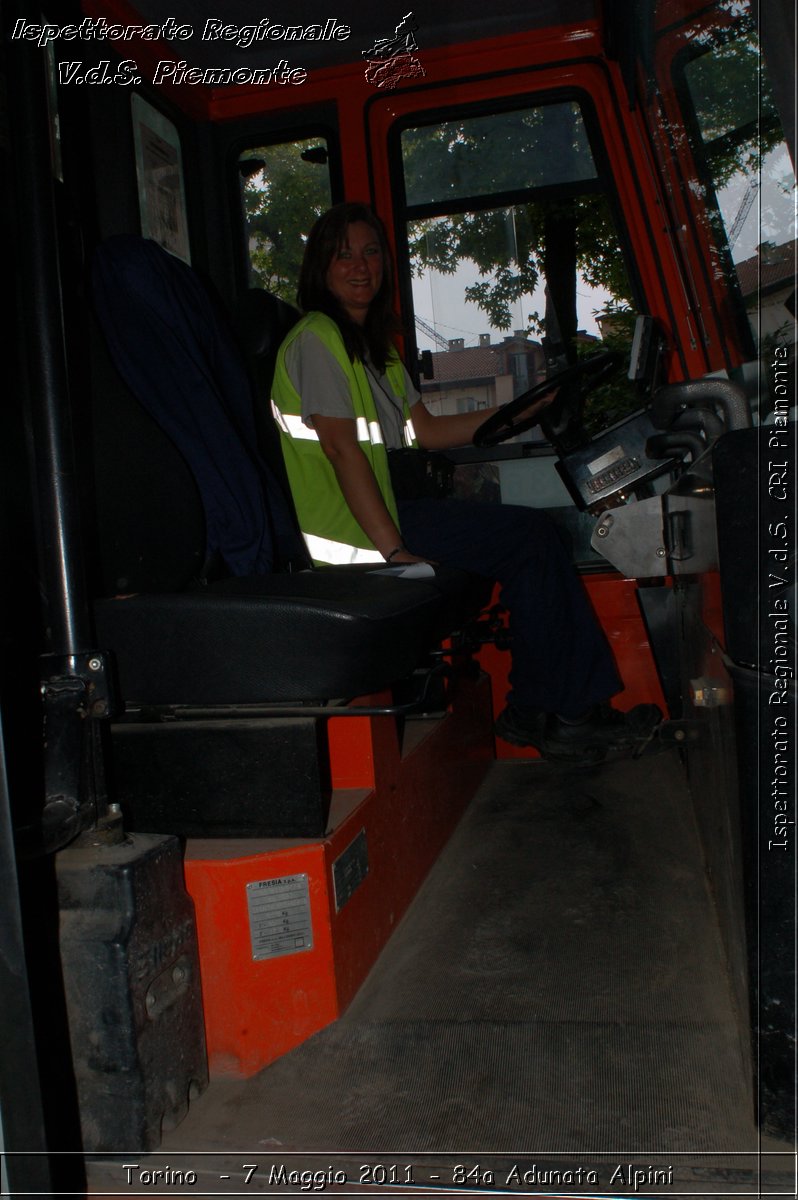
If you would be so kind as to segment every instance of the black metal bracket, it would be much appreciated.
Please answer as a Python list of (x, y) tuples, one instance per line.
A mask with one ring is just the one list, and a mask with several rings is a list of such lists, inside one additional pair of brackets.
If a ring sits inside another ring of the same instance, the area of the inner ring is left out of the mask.
[(667, 552), (670, 559), (675, 562), (687, 562), (693, 557), (694, 551), (691, 520), (691, 514), (688, 508), (667, 512), (664, 531)]
[(94, 826), (106, 816), (107, 803), (101, 742), (101, 726), (117, 711), (108, 658), (101, 650), (72, 655), (42, 655), (41, 692), (43, 705), (45, 794), (41, 822), (42, 851), (50, 853), (67, 845), (84, 830)]
[(507, 610), (500, 605), (494, 605), (474, 621), (463, 631), (463, 640), (465, 649), (469, 653), (476, 653), (483, 644), (494, 644), (498, 650), (509, 650), (512, 642), (512, 636), (503, 620), (503, 616)]

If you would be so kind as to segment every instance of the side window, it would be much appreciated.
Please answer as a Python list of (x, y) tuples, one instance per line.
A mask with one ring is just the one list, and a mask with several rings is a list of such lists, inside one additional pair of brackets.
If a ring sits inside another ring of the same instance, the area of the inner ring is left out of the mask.
[(314, 222), (332, 203), (327, 143), (323, 137), (316, 137), (249, 148), (240, 154), (238, 161), (243, 212), (246, 231), (250, 286), (263, 288), (291, 303), (295, 303), (298, 279), (307, 235)]
[(796, 184), (793, 167), (760, 52), (753, 20), (740, 18), (731, 30), (708, 31), (676, 71), (688, 127), (692, 131), (695, 155), (703, 166), (709, 211), (714, 221), (716, 238), (737, 283), (758, 352), (769, 352), (778, 344), (795, 353), (795, 214)]
[[(447, 412), (467, 386), (480, 406), (506, 402), (581, 355), (608, 347), (630, 349), (635, 317), (633, 297), (618, 236), (590, 143), (581, 107), (574, 99), (407, 128), (400, 134), (405, 193), (406, 230), (419, 349), (431, 351), (434, 378), (421, 386), (435, 411)], [(623, 377), (592, 397), (586, 416), (587, 431), (596, 433), (641, 405), (635, 389)], [(537, 440), (534, 429), (523, 440)]]

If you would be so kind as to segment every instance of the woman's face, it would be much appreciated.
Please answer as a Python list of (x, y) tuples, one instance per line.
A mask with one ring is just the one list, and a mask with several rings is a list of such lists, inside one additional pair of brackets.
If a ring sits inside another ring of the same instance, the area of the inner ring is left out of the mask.
[(326, 273), (325, 282), (328, 289), (339, 302), (352, 320), (362, 325), (365, 320), (369, 306), (379, 290), (383, 275), (383, 260), (380, 242), (376, 231), (364, 221), (356, 221), (347, 226), (345, 241), (332, 259)]

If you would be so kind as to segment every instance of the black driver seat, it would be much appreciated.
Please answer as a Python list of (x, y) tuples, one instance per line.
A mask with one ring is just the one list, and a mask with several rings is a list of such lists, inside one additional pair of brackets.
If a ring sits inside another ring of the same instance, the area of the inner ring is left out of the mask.
[(468, 577), (453, 571), (438, 572), (431, 582), (347, 569), (295, 570), (308, 562), (283, 486), (257, 449), (251, 388), (239, 347), (213, 294), (191, 268), (145, 238), (122, 236), (109, 239), (96, 250), (93, 295), (98, 319), (124, 389), (107, 369), (95, 405), (99, 524), (103, 577), (95, 609), (97, 642), (115, 655), (123, 700), (145, 706), (290, 703), (349, 698), (381, 690), (412, 671), (442, 633), (453, 601), (468, 590)]

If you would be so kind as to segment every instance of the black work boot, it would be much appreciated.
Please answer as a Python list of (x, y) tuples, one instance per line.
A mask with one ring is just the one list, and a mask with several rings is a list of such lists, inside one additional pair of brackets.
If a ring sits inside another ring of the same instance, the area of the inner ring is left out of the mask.
[(538, 748), (548, 761), (589, 765), (601, 762), (608, 757), (621, 757), (639, 752), (651, 739), (662, 720), (662, 713), (656, 705), (650, 704), (637, 705), (627, 712), (622, 712), (605, 703), (593, 707), (583, 717), (572, 719), (550, 714), (546, 719), (543, 737)]
[(514, 745), (523, 747), (530, 746), (540, 750), (545, 731), (547, 714), (540, 709), (508, 704), (495, 721), (494, 730), (497, 736)]

